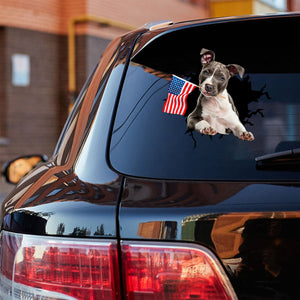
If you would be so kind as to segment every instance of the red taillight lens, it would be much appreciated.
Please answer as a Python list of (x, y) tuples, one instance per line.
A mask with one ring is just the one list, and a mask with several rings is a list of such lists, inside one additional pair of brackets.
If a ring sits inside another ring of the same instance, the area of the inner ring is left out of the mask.
[(1, 274), (10, 280), (12, 280), (14, 263), (15, 255), (17, 252), (22, 242), (22, 237), (19, 235), (10, 234), (3, 232), (3, 234), (1, 234), (0, 255), (0, 266)]
[[(207, 249), (197, 245), (166, 243), (159, 242), (154, 243), (127, 241), (121, 243), (121, 268), (119, 268), (117, 242), (112, 240), (98, 240), (32, 236), (12, 233), (2, 231), (1, 235), (0, 254), (0, 299), (56, 299), (117, 300), (121, 299), (120, 281), (123, 277), (123, 298), (129, 300), (165, 300), (174, 299), (179, 300), (214, 299), (237, 299), (232, 287), (217, 258)], [(122, 268), (122, 276), (119, 276)]]
[(128, 242), (122, 244), (123, 260), (123, 277), (125, 282), (124, 286), (127, 298), (126, 299), (131, 300), (135, 299), (152, 300), (160, 299), (165, 300), (174, 299), (178, 300), (199, 299), (203, 300), (206, 299), (236, 299), (236, 296), (228, 279), (222, 268), (212, 253), (205, 248), (179, 244), (173, 245), (169, 243), (142, 243), (144, 244)]
[[(17, 299), (21, 299), (20, 295), (26, 296), (29, 299), (62, 299), (84, 299), (88, 300), (97, 299), (107, 299), (111, 300), (120, 299), (120, 292), (118, 274), (117, 248), (115, 242), (107, 241), (95, 241), (80, 239), (77, 241), (72, 239), (62, 238), (42, 238), (37, 236), (21, 235), (4, 232), (2, 232), (2, 243), (1, 248), (6, 249), (12, 249), (8, 243), (12, 239), (19, 245), (18, 249), (14, 248), (14, 253), (9, 254), (15, 259), (13, 264), (4, 264), (5, 260), (6, 250), (2, 251), (1, 259), (2, 263), (1, 269), (0, 288), (0, 296), (3, 290), (9, 290), (3, 286), (7, 279), (12, 280), (12, 287), (10, 293)], [(13, 270), (13, 275), (9, 277), (10, 270)]]

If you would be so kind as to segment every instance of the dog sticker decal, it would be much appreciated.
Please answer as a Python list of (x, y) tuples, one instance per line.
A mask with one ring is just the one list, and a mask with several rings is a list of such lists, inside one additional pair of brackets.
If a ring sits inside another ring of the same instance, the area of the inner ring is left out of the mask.
[(225, 65), (222, 63), (215, 61), (215, 53), (211, 50), (203, 48), (200, 53), (201, 57), (202, 69), (199, 75), (199, 86), (200, 92), (195, 109), (187, 116), (187, 125), (188, 129), (197, 131), (205, 135), (227, 134), (232, 133), (241, 140), (250, 141), (254, 141), (254, 135), (246, 129), (239, 119), (239, 115), (232, 98), (227, 91), (228, 82), (231, 77), (238, 74), (242, 78), (244, 74), (244, 68), (236, 64)]

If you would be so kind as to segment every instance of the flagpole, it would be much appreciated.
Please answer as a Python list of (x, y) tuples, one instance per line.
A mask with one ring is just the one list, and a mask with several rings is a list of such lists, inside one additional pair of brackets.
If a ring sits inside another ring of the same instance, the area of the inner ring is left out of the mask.
[(176, 77), (184, 81), (192, 84), (196, 87), (201, 88), (200, 86), (188, 81), (188, 80), (182, 78), (176, 75), (172, 74), (172, 76)]
[[(202, 88), (200, 86), (190, 82), (176, 75), (172, 74), (172, 76), (174, 76), (186, 82), (193, 84), (194, 86), (199, 88), (200, 89)], [(223, 98), (224, 99), (226, 98), (220, 94), (216, 96)]]

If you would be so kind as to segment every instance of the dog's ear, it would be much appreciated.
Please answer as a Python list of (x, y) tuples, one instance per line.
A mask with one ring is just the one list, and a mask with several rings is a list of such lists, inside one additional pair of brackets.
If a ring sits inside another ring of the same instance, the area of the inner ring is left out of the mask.
[(210, 62), (215, 60), (215, 53), (211, 50), (207, 50), (209, 49), (202, 48), (202, 49), (200, 53), (201, 57), (201, 61), (202, 65), (208, 64)]
[(231, 76), (236, 76), (234, 75), (240, 74), (238, 75), (242, 78), (244, 74), (245, 70), (242, 66), (235, 64), (231, 64), (226, 66), (229, 71), (229, 72)]

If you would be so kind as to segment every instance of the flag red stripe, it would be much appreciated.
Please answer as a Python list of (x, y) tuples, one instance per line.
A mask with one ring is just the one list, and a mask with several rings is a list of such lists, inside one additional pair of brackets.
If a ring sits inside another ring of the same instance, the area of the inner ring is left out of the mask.
[(180, 102), (178, 106), (177, 113), (178, 114), (182, 114), (182, 111), (185, 105), (185, 103), (186, 95), (183, 95), (179, 97), (179, 102)]
[(167, 99), (164, 105), (163, 111), (168, 113), (170, 112), (170, 108), (171, 102), (172, 101), (171, 99), (172, 95), (170, 94), (169, 94)]
[(172, 109), (171, 113), (174, 114), (176, 109), (178, 105), (178, 96), (173, 96), (173, 102)]
[(187, 88), (186, 90), (183, 105), (184, 103), (182, 110), (181, 109), (181, 114), (184, 115), (187, 107), (186, 99), (187, 99), (188, 94), (190, 94), (194, 87), (192, 84), (187, 84)]
[(180, 97), (179, 96), (180, 102), (180, 104), (177, 111), (177, 114), (184, 115), (184, 114), (186, 110), (186, 105), (187, 107), (186, 101), (188, 94), (192, 91), (193, 87), (193, 85), (186, 83), (183, 88), (183, 90)]

